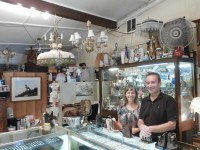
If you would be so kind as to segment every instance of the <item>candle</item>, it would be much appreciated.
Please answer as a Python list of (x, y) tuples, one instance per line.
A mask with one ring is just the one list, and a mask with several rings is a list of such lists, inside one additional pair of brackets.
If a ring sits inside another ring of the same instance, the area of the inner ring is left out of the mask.
[(44, 40), (46, 41), (47, 40), (46, 33), (44, 36)]
[(50, 35), (50, 39), (54, 38), (51, 36), (53, 36), (51, 31)]

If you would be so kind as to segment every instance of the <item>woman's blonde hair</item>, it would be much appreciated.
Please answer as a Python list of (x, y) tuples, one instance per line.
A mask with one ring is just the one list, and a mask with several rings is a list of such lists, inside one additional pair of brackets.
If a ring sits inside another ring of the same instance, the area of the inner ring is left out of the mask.
[(128, 103), (128, 99), (126, 97), (126, 92), (131, 89), (132, 90), (136, 91), (135, 92), (135, 97), (134, 102), (138, 104), (138, 94), (135, 87), (132, 85), (127, 85), (124, 89), (124, 105), (125, 105)]

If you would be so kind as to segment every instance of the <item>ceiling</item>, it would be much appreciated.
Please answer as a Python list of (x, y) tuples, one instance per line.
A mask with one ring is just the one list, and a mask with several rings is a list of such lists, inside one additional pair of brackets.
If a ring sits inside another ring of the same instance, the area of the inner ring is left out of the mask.
[[(48, 38), (56, 21), (58, 27), (59, 33), (63, 33), (63, 43), (64, 47), (61, 49), (68, 51), (72, 50), (71, 41), (69, 43), (70, 35), (78, 31), (83, 40), (87, 36), (87, 32), (86, 21), (89, 19), (92, 23), (92, 28), (96, 34), (103, 30), (110, 29), (108, 28), (116, 29), (118, 21), (124, 19), (131, 14), (135, 13), (142, 9), (148, 8), (148, 6), (156, 4), (156, 2), (162, 0), (99, 0), (94, 2), (94, 0), (43, 0), (45, 1), (37, 0), (0, 0), (0, 50), (7, 48), (18, 53), (26, 54), (28, 50), (32, 45), (34, 49), (38, 49), (39, 43), (44, 51), (49, 48), (48, 44), (48, 40), (45, 42), (44, 37), (46, 34)], [(35, 14), (37, 13), (32, 13), (32, 15), (28, 15), (27, 13), (21, 13), (15, 10), (16, 6), (16, 3), (21, 3), (25, 7), (30, 8), (30, 6), (34, 6), (37, 10), (50, 12), (52, 14), (48, 20), (46, 20), (40, 15)]]

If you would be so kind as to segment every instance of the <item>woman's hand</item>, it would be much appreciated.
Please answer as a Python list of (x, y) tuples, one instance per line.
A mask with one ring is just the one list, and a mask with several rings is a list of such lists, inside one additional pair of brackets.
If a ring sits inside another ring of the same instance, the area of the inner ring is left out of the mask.
[(143, 92), (141, 88), (138, 90), (138, 98), (142, 98)]

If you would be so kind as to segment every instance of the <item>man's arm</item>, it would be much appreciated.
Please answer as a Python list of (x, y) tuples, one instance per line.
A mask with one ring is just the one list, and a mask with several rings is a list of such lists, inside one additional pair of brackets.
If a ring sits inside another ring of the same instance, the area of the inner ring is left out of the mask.
[(162, 133), (168, 131), (174, 130), (176, 127), (176, 121), (167, 121), (169, 122), (165, 123), (159, 125), (149, 126), (149, 128), (152, 134), (153, 133)]

